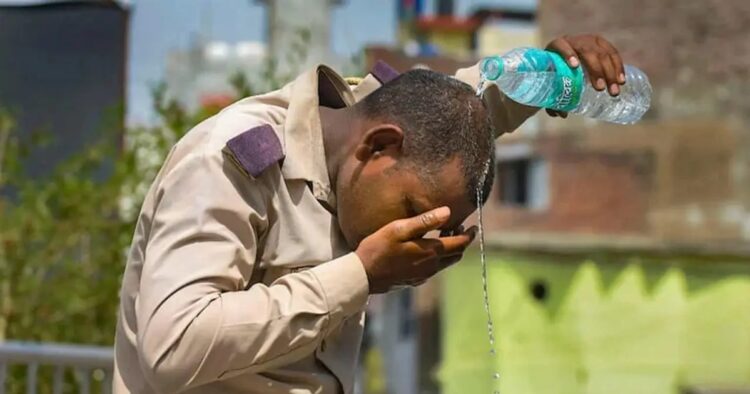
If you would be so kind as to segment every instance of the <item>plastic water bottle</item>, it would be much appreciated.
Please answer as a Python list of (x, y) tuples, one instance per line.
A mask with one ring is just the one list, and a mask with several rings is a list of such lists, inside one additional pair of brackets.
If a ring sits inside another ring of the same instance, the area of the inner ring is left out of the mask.
[(620, 87), (620, 94), (613, 98), (606, 90), (601, 92), (595, 90), (584, 74), (583, 67), (571, 68), (559, 54), (534, 48), (517, 48), (501, 56), (486, 57), (481, 64), (481, 80), (496, 83), (500, 90), (513, 100), (526, 105), (568, 112), (600, 120), (621, 124), (631, 124), (637, 122), (650, 107), (652, 88), (646, 75), (636, 67), (625, 65), (626, 83)]

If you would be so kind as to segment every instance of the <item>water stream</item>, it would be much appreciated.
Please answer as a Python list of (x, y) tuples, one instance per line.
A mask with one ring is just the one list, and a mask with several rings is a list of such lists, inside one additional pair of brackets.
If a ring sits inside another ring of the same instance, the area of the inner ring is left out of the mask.
[[(494, 326), (490, 307), (485, 246), (482, 207), (483, 188), (492, 160), (488, 159), (483, 172), (476, 189), (476, 195), (478, 214), (478, 232), (480, 251), (481, 274), (484, 306), (487, 319), (487, 325), (489, 345), (489, 353), (492, 358), (493, 372), (492, 377), (495, 381), (500, 378), (500, 373), (493, 369), (495, 363), (494, 358), (496, 355), (495, 345)], [(482, 96), (485, 86), (486, 80), (482, 74), (477, 87), (477, 96)], [(494, 136), (489, 136), (493, 141), (492, 146), (494, 146)], [(499, 390), (495, 389), (494, 394), (499, 394)], [(494, 387), (498, 387), (498, 382), (494, 382)]]
[[(482, 204), (483, 186), (487, 175), (489, 171), (490, 160), (488, 160), (480, 180), (479, 184), (476, 189), (476, 195), (478, 211), (478, 234), (480, 251), (481, 274), (484, 306), (487, 319), (487, 325), (489, 344), (489, 353), (492, 358), (496, 357), (495, 343), (494, 328), (489, 299), (486, 256), (483, 223)], [(500, 378), (500, 375), (497, 371), (493, 371), (492, 377), (494, 381)], [(493, 394), (499, 394), (499, 390), (495, 390)], [(494, 359), (492, 363), (494, 366)], [(495, 385), (497, 388), (497, 381)]]

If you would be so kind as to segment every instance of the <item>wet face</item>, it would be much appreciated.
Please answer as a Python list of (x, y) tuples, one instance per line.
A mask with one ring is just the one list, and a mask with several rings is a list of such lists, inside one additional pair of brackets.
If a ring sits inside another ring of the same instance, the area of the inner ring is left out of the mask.
[(439, 170), (432, 185), (425, 183), (416, 173), (413, 165), (408, 164), (400, 154), (398, 147), (375, 146), (373, 151), (356, 153), (347, 158), (339, 171), (336, 188), (338, 220), (343, 233), (351, 248), (355, 249), (361, 240), (394, 220), (411, 217), (441, 206), (448, 206), (451, 210), (451, 217), (444, 229), (453, 229), (460, 225), (474, 211), (474, 207), (465, 192), (465, 183), (459, 159), (451, 160)]

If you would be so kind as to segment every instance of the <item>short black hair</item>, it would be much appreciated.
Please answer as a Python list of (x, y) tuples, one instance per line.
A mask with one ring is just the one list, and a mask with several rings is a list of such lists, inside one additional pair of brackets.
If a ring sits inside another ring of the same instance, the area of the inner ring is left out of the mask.
[(380, 119), (395, 123), (404, 130), (403, 151), (408, 163), (414, 166), (418, 176), (428, 183), (434, 185), (435, 175), (442, 167), (455, 157), (460, 159), (466, 183), (466, 195), (473, 204), (478, 205), (476, 188), (487, 170), (482, 187), (482, 204), (486, 201), (493, 184), (494, 174), (494, 130), (485, 104), (471, 86), (447, 75), (427, 70), (419, 69), (405, 72), (365, 97), (356, 106), (362, 115), (371, 119)]

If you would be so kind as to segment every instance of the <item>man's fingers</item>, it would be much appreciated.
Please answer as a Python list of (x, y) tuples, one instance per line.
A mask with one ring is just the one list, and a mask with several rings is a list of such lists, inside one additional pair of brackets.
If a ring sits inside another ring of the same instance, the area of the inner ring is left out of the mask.
[(475, 237), (475, 233), (468, 233), (455, 236), (445, 237), (436, 239), (441, 243), (440, 252), (441, 250), (441, 255), (452, 255), (456, 253), (463, 253), (467, 246), (472, 242)]
[(444, 269), (458, 262), (462, 259), (463, 255), (462, 253), (458, 253), (451, 256), (449, 256), (445, 257), (440, 260), (441, 269)]
[(429, 270), (430, 274), (429, 277), (457, 263), (461, 260), (463, 256), (463, 251), (459, 252), (456, 252), (449, 254), (444, 255), (440, 258), (431, 260), (431, 265)]
[(457, 253), (463, 253), (467, 246), (473, 241), (476, 236), (476, 230), (472, 230), (459, 235), (436, 238), (419, 239), (413, 240), (410, 244), (414, 247), (413, 251), (421, 255), (425, 258), (440, 258)]
[(597, 44), (601, 47), (607, 50), (612, 63), (614, 67), (617, 78), (618, 84), (625, 84), (625, 77), (624, 64), (618, 51), (613, 44), (604, 38), (599, 35), (596, 40)]
[(570, 67), (577, 68), (580, 64), (580, 61), (575, 50), (567, 40), (563, 37), (556, 39), (549, 43), (546, 49), (556, 52), (564, 58)]
[(612, 63), (614, 66), (617, 77), (617, 82), (621, 85), (625, 84), (626, 80), (625, 75), (624, 65), (622, 59), (619, 54), (616, 52), (609, 55)]
[(588, 73), (588, 77), (589, 77), (592, 84), (596, 90), (601, 91), (605, 90), (607, 86), (603, 69), (597, 54), (590, 52), (588, 52), (583, 55), (583, 60), (584, 66)]
[[(614, 79), (617, 83), (621, 85), (625, 83), (625, 67), (620, 56), (620, 53), (611, 42), (607, 41), (604, 37), (598, 36), (596, 38), (596, 44), (607, 52), (607, 55), (614, 68)], [(611, 84), (616, 82), (610, 82)]]
[(477, 235), (479, 230), (478, 226), (475, 225), (466, 230), (466, 233), (470, 235), (471, 239), (469, 242), (469, 243), (473, 242)]
[(442, 230), (440, 233), (440, 237), (444, 237), (448, 236), (457, 235), (462, 233), (465, 231), (464, 226), (460, 225), (456, 227), (457, 228)]
[(392, 230), (395, 236), (398, 240), (405, 241), (421, 237), (429, 231), (436, 230), (445, 224), (448, 220), (450, 216), (450, 209), (447, 207), (441, 207), (424, 213), (412, 218), (397, 220), (392, 223)]
[(560, 111), (550, 109), (546, 109), (546, 113), (547, 112), (549, 116), (554, 117), (561, 117), (564, 119), (566, 119), (569, 113)]
[(603, 70), (606, 82), (609, 92), (613, 96), (617, 96), (620, 92), (619, 87), (618, 76), (615, 67), (610, 58), (609, 54), (603, 54), (599, 56), (599, 60)]
[(442, 256), (445, 252), (445, 248), (443, 242), (440, 241), (444, 238), (425, 238), (413, 240), (410, 244), (416, 247), (415, 252), (423, 257), (428, 258), (438, 258)]

